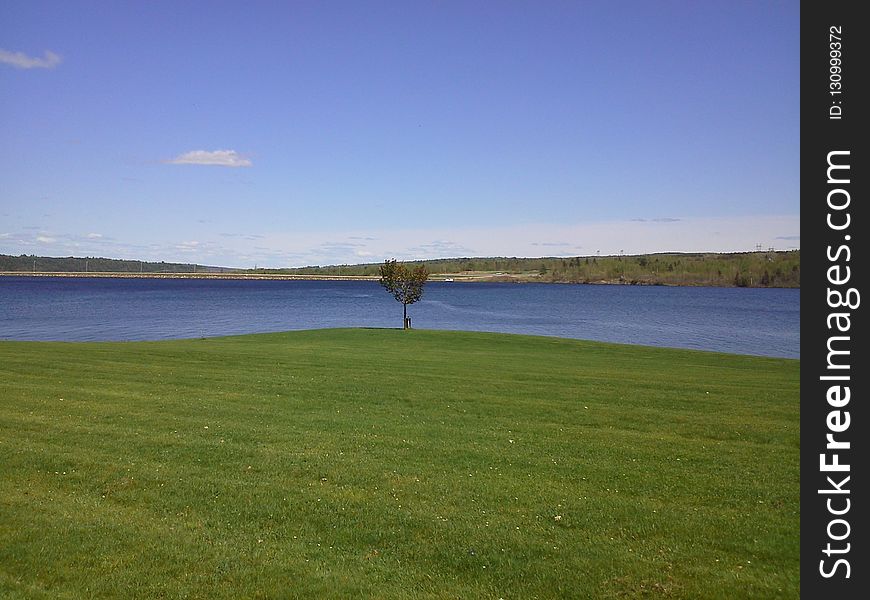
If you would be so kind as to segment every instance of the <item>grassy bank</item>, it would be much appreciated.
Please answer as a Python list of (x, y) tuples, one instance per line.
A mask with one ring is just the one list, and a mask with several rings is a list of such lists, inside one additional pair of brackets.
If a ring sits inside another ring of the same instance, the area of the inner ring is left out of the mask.
[(87, 344), (0, 342), (0, 596), (15, 598), (122, 597), (126, 598), (355, 597), (404, 598), (795, 598), (799, 592), (799, 361), (492, 334), (385, 330), (327, 330), (172, 342)]

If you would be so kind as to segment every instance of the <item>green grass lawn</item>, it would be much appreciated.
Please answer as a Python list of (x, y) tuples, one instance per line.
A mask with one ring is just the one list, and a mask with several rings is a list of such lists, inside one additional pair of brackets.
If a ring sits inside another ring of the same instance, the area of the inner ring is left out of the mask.
[(497, 334), (386, 330), (322, 330), (225, 338), (145, 343), (54, 343), (0, 342), (0, 596), (12, 598), (560, 598), (796, 598), (799, 594), (799, 361)]

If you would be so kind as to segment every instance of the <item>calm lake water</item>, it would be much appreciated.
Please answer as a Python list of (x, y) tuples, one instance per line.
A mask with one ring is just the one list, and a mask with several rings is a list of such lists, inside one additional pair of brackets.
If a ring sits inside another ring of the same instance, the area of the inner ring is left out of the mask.
[[(270, 281), (0, 277), (0, 339), (84, 341), (109, 340), (154, 340), (335, 327), (401, 327), (402, 307), (374, 281)], [(800, 290), (789, 289), (704, 288), (492, 283), (448, 283), (430, 282), (421, 301), (408, 307), (415, 328), (506, 332), (794, 358), (799, 358)]]

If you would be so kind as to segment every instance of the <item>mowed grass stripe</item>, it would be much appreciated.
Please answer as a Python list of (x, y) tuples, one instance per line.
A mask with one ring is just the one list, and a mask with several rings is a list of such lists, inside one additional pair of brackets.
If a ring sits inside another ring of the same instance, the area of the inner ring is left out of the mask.
[(168, 342), (83, 344), (0, 342), (0, 591), (11, 597), (172, 597), (607, 598), (649, 596), (678, 598), (797, 597), (799, 588), (799, 361), (497, 334), (359, 329), (310, 331)]

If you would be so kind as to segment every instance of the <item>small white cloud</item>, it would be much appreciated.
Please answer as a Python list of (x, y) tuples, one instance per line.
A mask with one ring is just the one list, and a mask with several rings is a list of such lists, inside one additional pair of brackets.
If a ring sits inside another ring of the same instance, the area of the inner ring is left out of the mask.
[(180, 155), (173, 159), (165, 161), (168, 164), (178, 164), (207, 165), (230, 167), (249, 167), (253, 165), (249, 158), (239, 155), (235, 150), (219, 150), (213, 151), (195, 150)]
[(86, 237), (89, 239), (99, 239), (103, 238), (103, 235), (98, 233), (88, 233)]
[(36, 241), (43, 243), (52, 243), (56, 242), (56, 239), (51, 237), (41, 235), (36, 237)]
[(200, 243), (199, 241), (184, 241), (174, 246), (177, 250), (185, 252), (192, 252), (197, 250)]
[(28, 69), (39, 68), (52, 69), (62, 62), (62, 57), (55, 53), (47, 50), (44, 53), (43, 57), (31, 57), (22, 52), (12, 52), (4, 49), (0, 49), (0, 62), (19, 69)]

